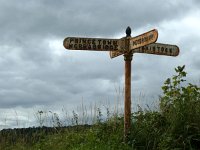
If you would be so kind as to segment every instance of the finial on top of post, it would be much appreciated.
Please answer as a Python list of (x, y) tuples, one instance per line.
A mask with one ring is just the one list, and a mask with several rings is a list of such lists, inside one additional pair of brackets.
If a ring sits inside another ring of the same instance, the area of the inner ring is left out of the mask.
[(128, 26), (126, 30), (126, 37), (130, 37), (131, 35), (131, 28)]

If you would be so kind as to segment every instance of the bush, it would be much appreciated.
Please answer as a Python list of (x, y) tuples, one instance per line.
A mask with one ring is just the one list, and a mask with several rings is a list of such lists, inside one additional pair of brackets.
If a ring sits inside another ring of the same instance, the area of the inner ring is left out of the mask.
[(185, 66), (180, 67), (175, 68), (177, 75), (175, 75), (170, 79), (169, 77), (165, 82), (163, 87), (162, 87), (164, 95), (160, 99), (160, 111), (162, 115), (166, 118), (166, 122), (168, 126), (168, 127), (165, 134), (163, 138), (163, 141), (160, 146), (162, 147), (163, 145), (172, 148), (190, 149), (200, 147), (200, 111), (200, 88), (196, 85), (194, 85), (190, 83), (186, 86), (183, 86), (183, 83), (187, 80), (183, 79), (185, 78), (187, 73), (184, 70)]
[(187, 73), (184, 70), (185, 66), (179, 67), (175, 68), (177, 74), (172, 77), (167, 79), (164, 83), (163, 90), (163, 96), (160, 97), (160, 111), (152, 111), (148, 110), (143, 111), (140, 107), (140, 110), (132, 115), (132, 120), (133, 120), (130, 139), (129, 144), (135, 149), (174, 149), (198, 149), (200, 146), (200, 88), (197, 86), (190, 83), (185, 85), (185, 78)]

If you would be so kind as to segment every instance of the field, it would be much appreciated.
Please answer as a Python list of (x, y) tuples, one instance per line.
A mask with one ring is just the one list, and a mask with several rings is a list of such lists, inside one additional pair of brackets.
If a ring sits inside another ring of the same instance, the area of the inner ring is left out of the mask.
[(134, 149), (139, 150), (166, 150), (177, 149), (193, 150), (200, 149), (200, 87), (196, 85), (189, 83), (186, 84), (185, 78), (187, 73), (184, 70), (185, 66), (175, 68), (176, 74), (171, 78), (167, 79), (162, 87), (163, 95), (159, 99), (159, 110), (154, 110), (138, 108), (140, 109), (136, 112), (132, 113), (132, 119), (131, 130), (127, 140), (125, 143), (123, 136), (123, 116), (119, 114), (118, 115), (112, 114), (107, 108), (106, 116), (103, 116), (102, 110), (97, 108), (96, 121), (89, 125), (87, 124), (80, 125), (78, 121), (79, 117), (74, 111), (72, 119), (71, 117), (72, 126), (63, 126), (61, 121), (59, 120), (59, 116), (55, 117), (53, 121), (55, 123), (53, 127), (44, 127), (44, 126), (32, 128), (20, 129), (5, 129), (0, 132), (0, 149), (3, 150), (78, 150), (87, 150), (91, 149), (102, 150), (130, 150)]

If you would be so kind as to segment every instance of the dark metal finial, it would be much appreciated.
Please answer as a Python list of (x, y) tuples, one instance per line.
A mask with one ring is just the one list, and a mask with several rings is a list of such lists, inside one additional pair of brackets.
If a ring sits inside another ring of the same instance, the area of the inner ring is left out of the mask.
[(128, 26), (126, 30), (126, 37), (132, 36), (131, 35), (131, 28)]

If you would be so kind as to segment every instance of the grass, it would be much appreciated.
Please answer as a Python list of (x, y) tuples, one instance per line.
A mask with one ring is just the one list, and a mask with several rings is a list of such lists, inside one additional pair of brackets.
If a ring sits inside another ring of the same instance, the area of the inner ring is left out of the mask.
[(71, 150), (80, 149), (118, 149), (125, 149), (123, 148), (129, 149), (129, 146), (123, 142), (123, 127), (122, 120), (117, 121), (118, 117), (112, 120), (102, 123), (100, 122), (96, 124), (92, 125), (80, 125), (68, 127), (64, 127), (50, 128), (45, 127), (33, 128), (13, 130), (7, 131), (9, 130), (2, 130), (5, 132), (1, 132), (0, 149), (27, 149), (34, 150), (38, 149), (43, 150), (49, 149), (50, 150), (63, 150), (67, 149)]
[[(85, 122), (82, 117), (74, 111), (72, 113), (71, 126), (64, 126), (60, 118), (56, 113), (52, 113), (51, 122), (53, 122), (53, 127), (42, 127), (44, 121), (47, 114), (42, 111), (38, 111), (37, 116), (40, 127), (36, 128), (19, 129), (11, 130), (2, 130), (0, 133), (0, 149), (5, 150), (62, 150), (87, 150), (91, 149), (102, 150), (155, 150), (198, 150), (200, 146), (200, 87), (191, 83), (183, 84), (185, 81), (184, 79), (187, 73), (184, 70), (185, 66), (175, 68), (176, 73), (173, 77), (166, 80), (162, 88), (163, 90), (163, 96), (160, 97), (159, 104), (159, 110), (144, 110), (139, 107), (137, 112), (132, 114), (131, 132), (127, 141), (125, 144), (123, 137), (123, 116), (115, 113), (110, 113), (110, 109), (106, 108), (106, 112), (103, 113), (101, 108), (96, 107), (95, 116), (93, 117), (93, 121), (91, 125), (79, 125)], [(86, 116), (85, 114), (81, 114), (81, 116)]]

